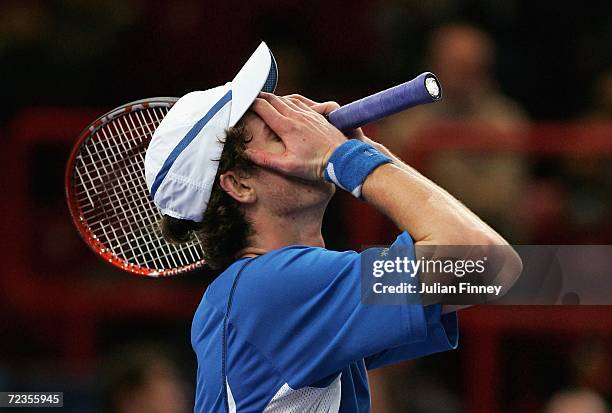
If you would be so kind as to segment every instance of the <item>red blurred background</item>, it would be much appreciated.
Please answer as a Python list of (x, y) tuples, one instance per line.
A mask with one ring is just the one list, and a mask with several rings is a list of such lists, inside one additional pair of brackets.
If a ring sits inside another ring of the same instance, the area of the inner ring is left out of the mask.
[[(173, 374), (149, 375), (174, 389), (176, 412), (191, 404), (195, 363), (189, 340), (191, 317), (210, 278), (204, 272), (167, 280), (138, 279), (111, 269), (90, 252), (74, 230), (64, 201), (63, 184), (64, 165), (74, 139), (87, 124), (114, 106), (148, 96), (179, 96), (191, 90), (208, 88), (228, 81), (262, 38), (275, 53), (281, 74), (278, 93), (298, 92), (315, 99), (345, 102), (410, 79), (426, 69), (437, 73), (446, 94), (439, 104), (417, 108), (368, 127), (365, 132), (386, 145), (476, 211), (514, 244), (609, 244), (612, 240), (612, 49), (611, 3), (584, 0), (580, 5), (554, 2), (455, 0), (424, 2), (406, 0), (282, 2), (115, 1), (2, 1), (0, 5), (0, 71), (5, 108), (0, 114), (2, 205), (2, 273), (0, 279), (1, 340), (0, 345), (0, 390), (65, 391), (65, 405), (77, 411), (101, 411), (104, 400), (128, 398), (116, 390), (119, 379), (105, 369), (119, 354), (135, 361), (133, 349), (155, 346)], [(612, 400), (612, 310), (608, 307), (537, 307), (473, 308), (460, 313), (461, 335), (460, 350), (383, 369), (371, 375), (374, 412), (562, 412), (558, 406), (580, 406), (580, 412), (596, 412), (598, 400)], [(368, 206), (339, 193), (332, 203), (323, 228), (329, 248), (343, 249), (390, 242), (398, 230)], [(111, 411), (134, 411), (119, 402)], [(576, 387), (590, 392), (559, 393)]]

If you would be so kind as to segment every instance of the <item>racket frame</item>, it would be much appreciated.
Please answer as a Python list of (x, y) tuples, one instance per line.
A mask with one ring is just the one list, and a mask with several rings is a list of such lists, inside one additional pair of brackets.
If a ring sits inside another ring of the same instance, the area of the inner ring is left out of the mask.
[(155, 97), (131, 102), (109, 111), (86, 127), (80, 134), (72, 149), (66, 166), (65, 177), (65, 192), (67, 204), (72, 219), (81, 237), (85, 242), (100, 258), (118, 268), (137, 276), (158, 277), (167, 277), (187, 273), (202, 267), (206, 264), (203, 259), (191, 264), (175, 268), (159, 270), (128, 262), (118, 257), (109, 247), (102, 243), (90, 228), (82, 211), (81, 207), (77, 201), (73, 179), (76, 169), (75, 163), (83, 145), (88, 139), (92, 138), (101, 127), (116, 119), (135, 111), (156, 107), (170, 107), (179, 99), (175, 97)]

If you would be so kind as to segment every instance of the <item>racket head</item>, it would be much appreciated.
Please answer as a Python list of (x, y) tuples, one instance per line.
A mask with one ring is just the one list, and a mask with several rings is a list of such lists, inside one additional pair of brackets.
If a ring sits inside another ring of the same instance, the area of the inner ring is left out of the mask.
[(90, 124), (79, 136), (72, 150), (66, 167), (65, 182), (67, 204), (73, 221), (85, 243), (106, 262), (137, 276), (164, 277), (187, 273), (205, 265), (201, 245), (197, 239), (179, 245), (166, 242), (162, 237), (159, 225), (162, 215), (150, 198), (144, 175), (144, 156), (154, 131), (165, 115), (179, 98), (172, 97), (156, 97), (128, 103), (105, 114)]

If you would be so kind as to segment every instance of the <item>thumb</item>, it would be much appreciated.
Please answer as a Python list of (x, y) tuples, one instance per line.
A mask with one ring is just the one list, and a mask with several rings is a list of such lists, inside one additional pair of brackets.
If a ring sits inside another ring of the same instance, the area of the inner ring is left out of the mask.
[(335, 110), (339, 108), (340, 106), (337, 102), (329, 101), (312, 105), (311, 108), (312, 109), (317, 112), (323, 115), (326, 115)]

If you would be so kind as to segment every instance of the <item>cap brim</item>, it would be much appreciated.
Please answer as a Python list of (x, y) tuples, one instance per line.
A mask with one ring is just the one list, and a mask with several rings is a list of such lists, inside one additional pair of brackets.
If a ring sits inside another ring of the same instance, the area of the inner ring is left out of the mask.
[(261, 90), (272, 93), (276, 87), (278, 75), (276, 63), (271, 51), (263, 41), (240, 70), (231, 83), (232, 95), (232, 103), (229, 124), (230, 127), (235, 125), (249, 108)]

